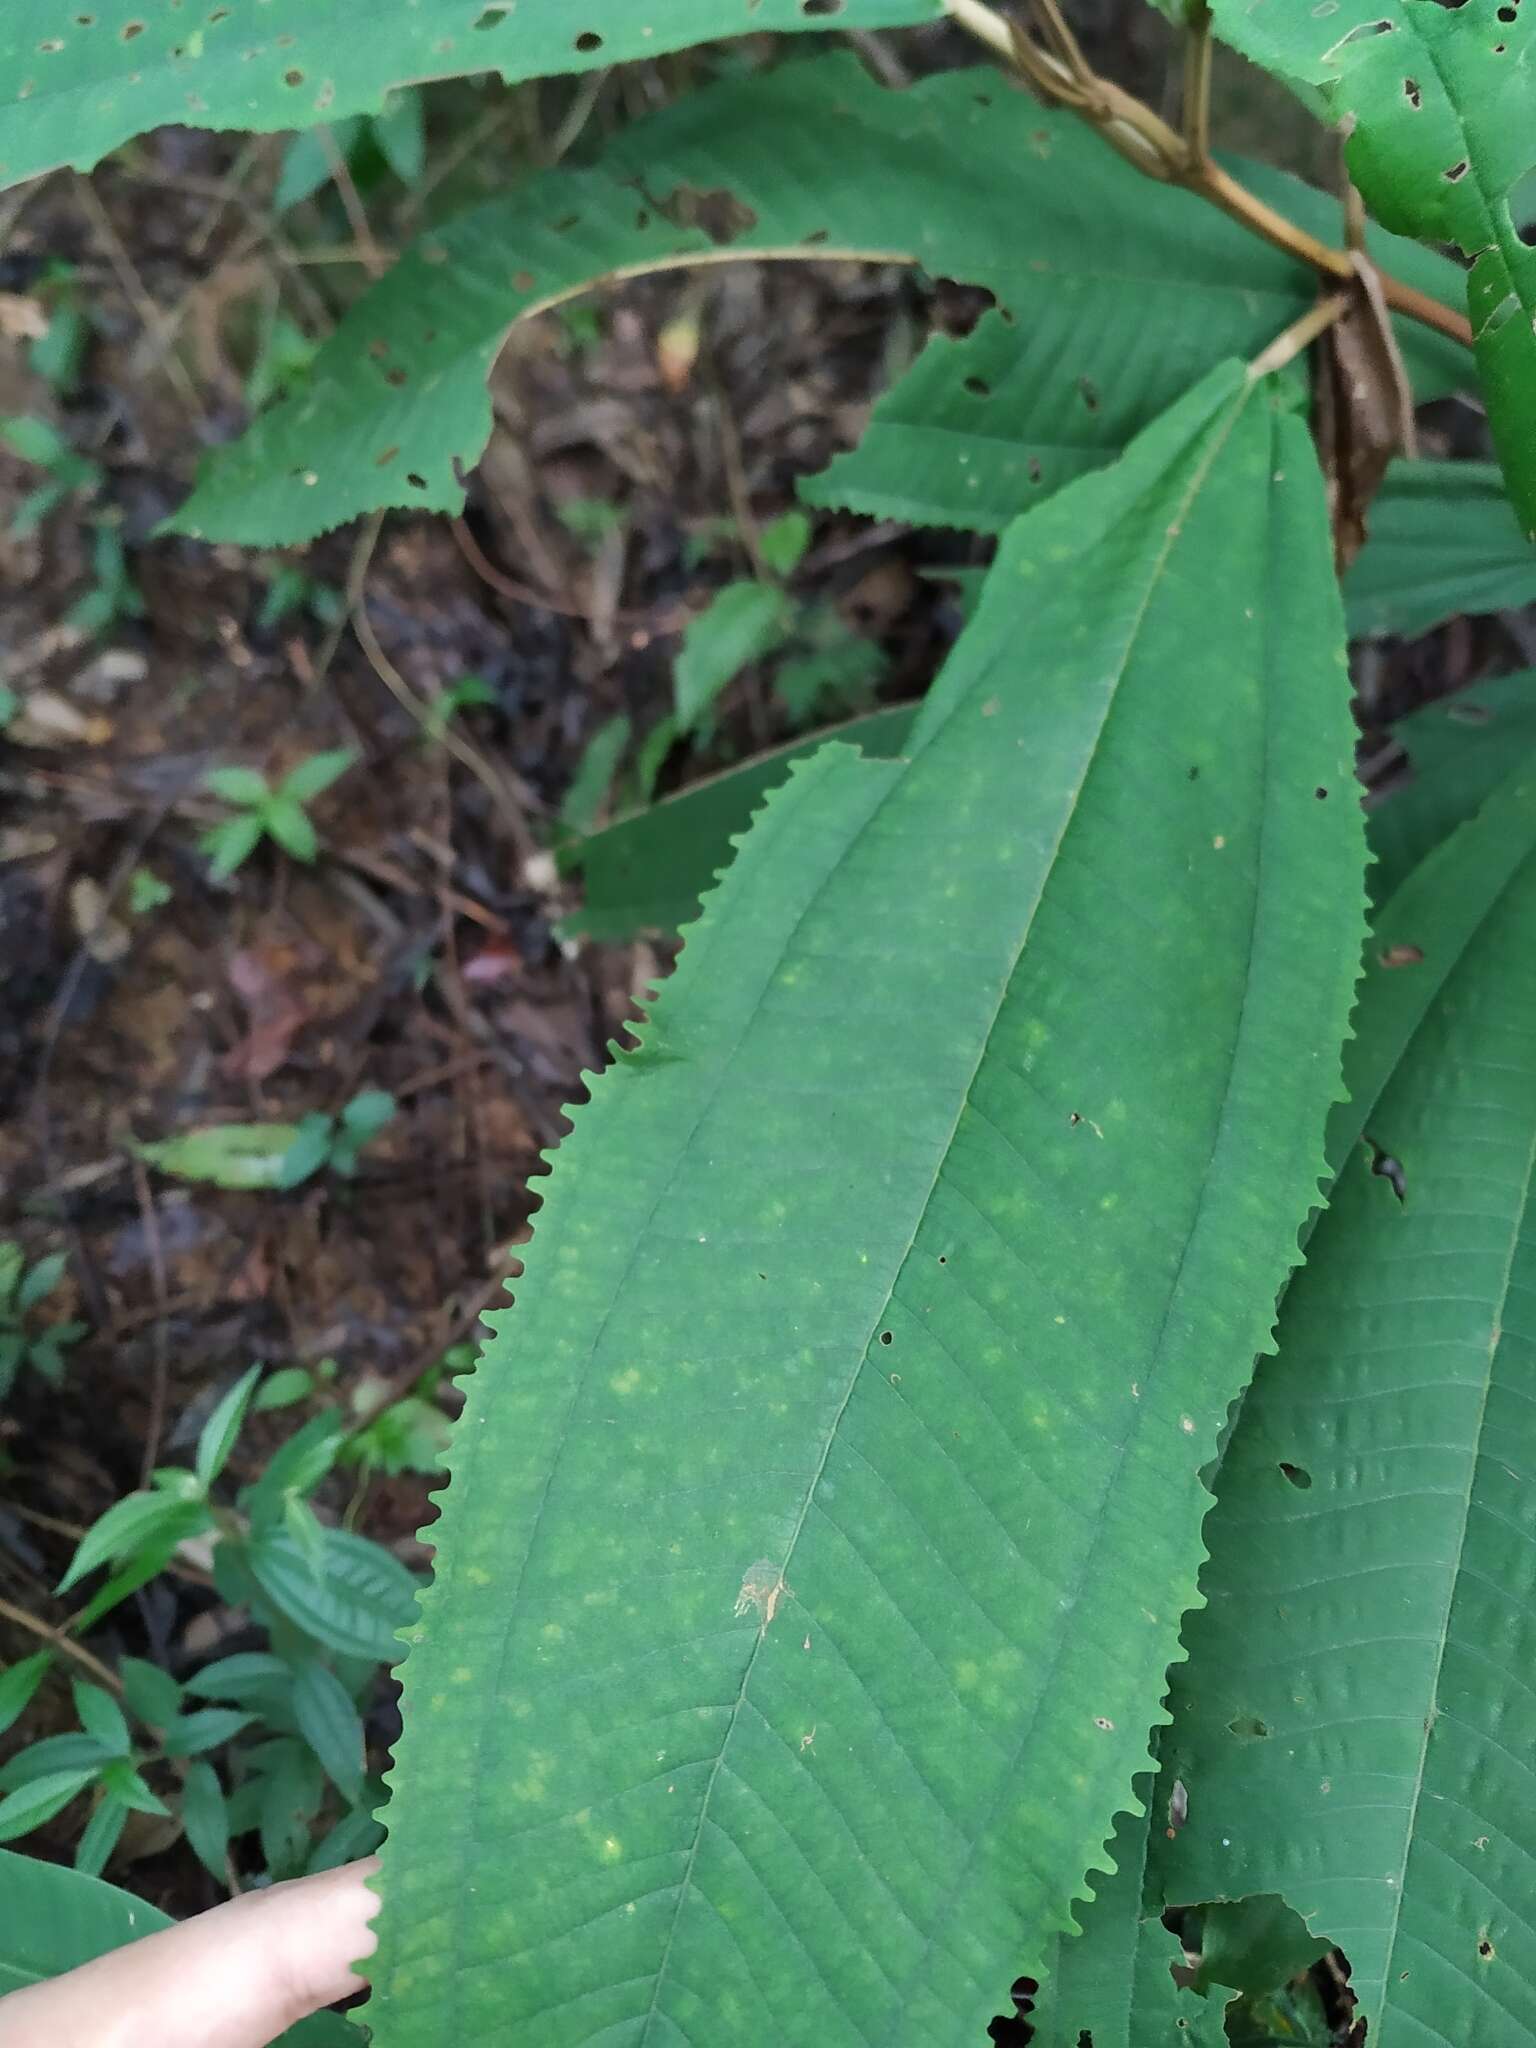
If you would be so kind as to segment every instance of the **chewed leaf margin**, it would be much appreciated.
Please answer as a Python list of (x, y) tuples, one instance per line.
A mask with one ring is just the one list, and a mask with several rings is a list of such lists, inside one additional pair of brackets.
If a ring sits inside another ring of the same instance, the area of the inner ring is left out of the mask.
[(270, 132), (381, 112), (390, 89), (443, 79), (494, 73), (506, 84), (661, 57), (705, 42), (763, 31), (788, 33), (911, 26), (942, 17), (942, 0), (591, 0), (447, 0), (230, 0), (191, 19), (141, 0), (100, 0), (87, 12), (73, 0), (15, 0), (0, 23), (0, 154), (0, 187), (67, 165), (83, 171), (136, 134), (165, 123)]
[[(484, 1309), (478, 1319), (486, 1331), (474, 1359), (445, 1377), (457, 1388), (467, 1388), (484, 1368), (488, 1350), (517, 1314), (516, 1291), (527, 1269), (528, 1255), (537, 1251), (538, 1218), (548, 1199), (541, 1186), (557, 1170), (562, 1152), (593, 1105), (596, 1089), (615, 1080), (627, 1063), (643, 1061), (657, 1003), (663, 999), (687, 950), (690, 938), (710, 916), (715, 897), (759, 819), (819, 757), (833, 752), (863, 762), (868, 758), (854, 745), (834, 738), (815, 751), (787, 761), (783, 778), (764, 789), (745, 827), (729, 835), (730, 855), (714, 868), (712, 882), (702, 890), (698, 912), (677, 929), (678, 943), (669, 973), (632, 998), (633, 1015), (622, 1025), (625, 1041), (616, 1035), (608, 1040), (609, 1064), (579, 1069), (578, 1079), (585, 1093), (566, 1102), (560, 1113), (567, 1127), (559, 1138), (539, 1152), (529, 1175), (532, 1204), (528, 1238), (517, 1250), (518, 1273), (505, 1281), (506, 1305)], [(408, 1704), (411, 1683), (410, 1650), (423, 1639), (422, 1623), (436, 1591), (436, 1572), (417, 1591), (417, 1619), (395, 1633), (406, 1651), (391, 1673), (399, 1686), (402, 1709)], [(434, 1462), (447, 1478), (432, 1492), (430, 1518), (415, 1529), (418, 1542), (435, 1550), (432, 1536), (455, 1478), (457, 1430)], [(388, 1797), (375, 1815), (388, 1840), (390, 1807)], [(379, 1778), (389, 1790), (398, 1768), (393, 1754)], [(370, 1918), (371, 1925), (384, 1903), (376, 1871), (368, 1881), (380, 1904)]]

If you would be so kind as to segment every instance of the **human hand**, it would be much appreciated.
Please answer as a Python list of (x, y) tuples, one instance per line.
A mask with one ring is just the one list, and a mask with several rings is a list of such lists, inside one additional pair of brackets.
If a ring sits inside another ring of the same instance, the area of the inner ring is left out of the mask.
[(369, 1923), (379, 1901), (364, 1881), (379, 1865), (375, 1857), (324, 1873), (246, 1893), (173, 1928), (163, 1930), (55, 1978), (0, 1998), (0, 2048), (263, 2048), (297, 2021), (364, 1986), (352, 1965), (371, 1954), (376, 1940)]

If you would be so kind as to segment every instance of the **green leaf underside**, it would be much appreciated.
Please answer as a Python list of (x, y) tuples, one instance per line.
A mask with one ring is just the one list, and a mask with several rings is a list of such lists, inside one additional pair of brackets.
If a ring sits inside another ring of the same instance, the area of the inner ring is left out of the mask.
[[(1152, 185), (1071, 116), (1031, 115), (1035, 163), (1024, 157), (1018, 176), (1031, 175), (1030, 210), (1014, 227), (1012, 244), (1029, 266), (1004, 288), (1010, 319), (990, 310), (966, 338), (933, 337), (911, 370), (881, 399), (859, 444), (799, 487), (806, 502), (919, 525), (996, 532), (1020, 509), (1084, 472), (1113, 460), (1133, 433), (1226, 354), (1253, 354), (1315, 301), (1316, 276), (1203, 203), (1169, 187)], [(1249, 189), (1326, 241), (1338, 239), (1338, 201), (1284, 174), (1245, 161), (1231, 167)], [(1466, 351), (1412, 323), (1399, 320), (1396, 331), (1419, 399), (1440, 396), (1469, 382)], [(1377, 261), (1446, 304), (1461, 304), (1461, 271), (1445, 258), (1373, 228), (1369, 245)]]
[[(1524, 727), (1500, 740), (1495, 769), (1492, 748), (1477, 748), (1475, 775), (1462, 761), (1463, 735), (1490, 729), (1452, 725), (1433, 741), (1429, 735), (1451, 706), (1431, 706), (1398, 727), (1422, 778), (1426, 811), (1420, 855), (1434, 852), (1401, 888), (1410, 863), (1407, 847), (1384, 841), (1383, 825), (1414, 791), (1400, 793), (1370, 819), (1370, 843), (1381, 864), (1369, 870), (1372, 881), (1399, 866), (1366, 952), (1366, 987), (1354, 1017), (1355, 1034), (1346, 1046), (1346, 1093), (1330, 1116), (1329, 1158), (1340, 1169), (1373, 1121), (1376, 1104), (1417, 1029), (1471, 945), (1478, 943), (1487, 915), (1523, 862), (1536, 853), (1536, 817), (1518, 761), (1529, 745)], [(1119, 1873), (1082, 1912), (1083, 1935), (1060, 1947), (1061, 1985), (1044, 2006), (1047, 2021), (1071, 2011), (1098, 2048), (1141, 2048), (1144, 2037), (1156, 2041), (1140, 1966), (1128, 1959), (1158, 1954), (1150, 1925), (1165, 1906), (1190, 1901), (1203, 1886), (1205, 1872), (1186, 1867), (1166, 1830), (1177, 1780), (1188, 1803), (1180, 1771), (1199, 1768), (1177, 1747), (1178, 1727), (1161, 1742), (1171, 1759), (1141, 1821), (1122, 1816), (1113, 1849)], [(1224, 1514), (1219, 1510), (1205, 1526), (1212, 1557), (1202, 1575), (1202, 1587), (1221, 1582), (1226, 1563)], [(1497, 713), (1520, 686), (1529, 696), (1533, 679), (1519, 675), (1469, 692), (1469, 701)], [(1220, 1748), (1232, 1739), (1260, 1744), (1259, 1768), (1268, 1752), (1258, 1716), (1240, 1711), (1215, 1737)], [(1385, 955), (1416, 940), (1424, 960), (1390, 966)], [(1204, 1672), (1198, 1662), (1179, 1674), (1179, 1692), (1198, 1690)], [(1260, 1365), (1260, 1382), (1282, 1371), (1285, 1322), (1281, 1319), (1282, 1361)], [(1496, 791), (1489, 817), (1455, 832)], [(1136, 1864), (1135, 1886), (1126, 1871), (1127, 1858)], [(1162, 2013), (1160, 1983), (1151, 2009)], [(1063, 2041), (1079, 2038), (1062, 2022)]]
[(252, 1547), (249, 1565), (262, 1591), (282, 1613), (327, 1646), (345, 1655), (389, 1661), (400, 1654), (396, 1633), (410, 1612), (416, 1582), (391, 1553), (347, 1530), (324, 1529), (321, 1554), (313, 1565), (289, 1532), (270, 1534)]
[(753, 31), (870, 28), (918, 23), (941, 15), (939, 0), (843, 0), (833, 13), (808, 8), (804, 0), (553, 0), (234, 0), (189, 14), (136, 0), (99, 0), (87, 11), (71, 0), (28, 0), (0, 21), (0, 185), (65, 164), (86, 170), (128, 138), (164, 123), (279, 131), (382, 109), (388, 89), (401, 83), (495, 71), (507, 82), (656, 57), (703, 41)]
[(1406, 749), (1412, 778), (1384, 800), (1369, 818), (1368, 835), (1376, 861), (1367, 874), (1372, 896), (1376, 901), (1388, 900), (1418, 863), (1459, 825), (1472, 817), (1510, 772), (1511, 763), (1536, 750), (1536, 671), (1529, 670), (1474, 685), (1451, 699), (1437, 702), (1399, 722), (1392, 730)]
[(590, 834), (595, 821), (605, 805), (617, 766), (629, 743), (633, 725), (629, 714), (620, 712), (605, 720), (588, 739), (580, 762), (563, 799), (560, 812), (560, 825), (567, 833)]
[(1536, 603), (1536, 555), (1517, 527), (1498, 467), (1485, 463), (1403, 462), (1394, 464), (1371, 508), (1369, 541), (1343, 579), (1350, 633), (1418, 635), (1456, 615), (1488, 613)]
[(786, 779), (794, 762), (814, 753), (828, 736), (856, 745), (866, 756), (885, 759), (899, 754), (911, 729), (916, 707), (902, 706), (875, 712), (826, 734), (756, 758), (604, 828), (571, 849), (567, 860), (581, 871), (585, 893), (583, 908), (564, 921), (563, 930), (602, 939), (623, 938), (645, 929), (673, 931), (698, 914), (701, 897), (730, 856), (733, 835), (745, 830), (766, 792)]
[(290, 1124), (217, 1125), (184, 1133), (181, 1137), (138, 1147), (141, 1156), (160, 1170), (180, 1178), (232, 1189), (270, 1188), (281, 1185), (282, 1162), (297, 1137), (297, 1127)]
[(1198, 1943), (1199, 1962), (1196, 1982), (1202, 1988), (1229, 1988), (1260, 1997), (1275, 1992), (1328, 1955), (1329, 1943), (1307, 1931), (1304, 1923), (1284, 1901), (1272, 1895), (1259, 1895), (1235, 1902), (1214, 1902), (1204, 1905), (1188, 1922)]
[[(0, 1848), (0, 1996), (57, 1975), (175, 1923), (147, 1902), (100, 1879)], [(272, 2048), (360, 2048), (359, 2032), (334, 2014), (322, 2014), (285, 2032)]]
[(134, 1939), (173, 1924), (160, 1910), (97, 1880), (6, 1850), (0, 1850), (0, 1995), (56, 1974)]
[[(369, 2014), (378, 2048), (499, 2042), (535, 2024), (541, 2046), (771, 2039), (787, 2048), (970, 2043), (1070, 1910), (1146, 1755), (1147, 1715), (1196, 1584), (1204, 1459), (1268, 1326), (1318, 1174), (1332, 1063), (1294, 1056), (1343, 1034), (1360, 934), (1362, 846), (1325, 512), (1303, 429), (1233, 366), (1215, 375), (1108, 471), (1020, 522), (899, 763), (824, 748), (773, 795), (690, 939), (641, 1050), (598, 1081), (558, 1161), (516, 1311), (499, 1321), (457, 1433), (434, 1581), (413, 1634)], [(1120, 842), (1136, 847), (1135, 894), (1105, 885)]]
[(1511, 213), (1510, 191), (1536, 163), (1536, 66), (1532, 66), (1536, 15), (1507, 0), (1468, 0), (1451, 7), (1434, 0), (1342, 0), (1322, 11), (1286, 0), (1212, 0), (1216, 31), (1251, 58), (1284, 77), (1322, 88), (1329, 112), (1349, 125), (1348, 166), (1373, 214), (1394, 231), (1456, 246), (1474, 261), (1466, 286), (1476, 353), (1492, 429), (1523, 530), (1536, 531), (1536, 254), (1523, 243)]
[[(1135, 431), (1226, 355), (1254, 353), (1315, 299), (1313, 276), (1189, 195), (1147, 182), (1072, 117), (1031, 108), (989, 69), (940, 74), (898, 94), (876, 85), (850, 56), (831, 56), (714, 86), (625, 131), (591, 171), (556, 170), (434, 232), (361, 297), (317, 356), (304, 391), (267, 412), (239, 442), (207, 456), (196, 491), (171, 522), (177, 530), (257, 545), (309, 537), (362, 512), (396, 504), (455, 511), (492, 426), (484, 378), (511, 322), (616, 273), (774, 252), (911, 260), (994, 291), (1019, 325), (990, 313), (974, 346), (1001, 334), (1025, 357), (992, 408), (1008, 420), (1021, 405), (1040, 433), (1041, 480), (1063, 483), (1085, 465), (1109, 460)], [(945, 489), (953, 521), (984, 503), (992, 531), (1033, 500), (1032, 449), (1007, 441), (994, 472), (984, 405), (961, 389), (962, 423), (974, 434), (975, 492), (949, 451), (938, 480), (922, 464), (908, 491)], [(727, 245), (660, 212), (677, 194), (728, 192), (754, 217)], [(926, 351), (912, 377), (947, 389), (948, 342)], [(838, 134), (838, 179), (826, 177), (826, 135)], [(1408, 245), (1405, 253), (1438, 274), (1455, 270)]]
[(1536, 1560), (1529, 1501), (1535, 1446), (1529, 1393), (1536, 1263), (1529, 1199), (1536, 1167), (1536, 1041), (1531, 937), (1536, 927), (1536, 775), (1521, 765), (1480, 814), (1412, 876), (1383, 912), (1383, 940), (1417, 932), (1426, 964), (1368, 979), (1358, 1018), (1364, 1041), (1413, 971), (1436, 984), (1366, 1127), (1404, 1165), (1405, 1201), (1357, 1146), (1285, 1300), (1279, 1357), (1262, 1365), (1222, 1468), (1203, 1584), (1210, 1605), (1191, 1620), (1163, 1753), (1188, 1788), (1188, 1822), (1166, 1853), (1169, 1889), (1195, 1897), (1275, 1889), (1347, 1953), (1373, 2044), (1504, 2043), (1536, 2031), (1536, 1934), (1530, 1919), (1536, 1848), (1528, 1781), (1536, 1718), (1528, 1677)]

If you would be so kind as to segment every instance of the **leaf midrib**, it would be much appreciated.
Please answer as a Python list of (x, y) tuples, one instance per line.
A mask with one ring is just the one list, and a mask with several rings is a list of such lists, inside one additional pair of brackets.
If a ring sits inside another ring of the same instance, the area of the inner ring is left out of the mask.
[[(827, 1429), (821, 1456), (808, 1484), (778, 1574), (785, 1581), (838, 1432), (866, 1365), (869, 1351), (926, 1217), (987, 1054), (999, 1018), (1093, 766), (1154, 596), (1182, 534), (1186, 515), (1255, 392), (1251, 380), (1234, 394), (1219, 431), (1213, 431), (1201, 461), (1196, 464), (1175, 515), (1167, 521), (1161, 545), (1153, 559), (1140, 604), (1130, 621), (1112, 689), (1106, 693), (1103, 711), (1062, 818), (1006, 975), (1000, 978), (999, 993), (964, 1091), (960, 1094), (947, 1142), (937, 1151), (933, 1175), (891, 1279), (859, 1349), (841, 1402)], [(761, 1627), (744, 1668), (699, 1805), (699, 1814), (656, 1973), (653, 1995), (636, 2045), (642, 2048), (651, 2040), (684, 1904), (688, 1896), (714, 1790), (725, 1761), (767, 1631)], [(861, 837), (902, 784), (899, 776), (860, 828)], [(822, 897), (847, 855), (828, 870), (800, 921)], [(934, 1937), (931, 1931), (915, 1971), (931, 1950)], [(1130, 1438), (1121, 1450), (1116, 1470), (1128, 1452)], [(973, 691), (950, 714), (958, 716)]]
[[(1160, 1360), (1193, 1245), (1206, 1210), (1211, 1178), (1209, 1171), (1202, 1176), (1180, 1250), (1177, 1267), (1169, 1279), (1163, 1313), (1151, 1345), (1147, 1381), (1149, 1387), (1156, 1363)], [(1231, 1104), (1231, 1080), (1244, 1034), (1261, 903), (1256, 873), (1253, 917), (1250, 921), (1243, 992), (1227, 1062), (1227, 1080), (1211, 1139), (1208, 1156), (1212, 1164), (1220, 1151)], [(1079, 1575), (1079, 1585), (1091, 1575), (1104, 1530), (1103, 1504), (1109, 1499), (1144, 1424), (1147, 1407), (1137, 1410), (1137, 1419), (1117, 1451), (1100, 1496), (1100, 1512), (1096, 1515), (1093, 1535)], [(1050, 1684), (1066, 1643), (1059, 1634), (1037, 1693), (1035, 1712), (1012, 1754), (1015, 1762), (1038, 1722), (1052, 1689)], [(1178, 520), (1169, 523), (1169, 545), (1162, 558), (1164, 564), (1182, 528), (1183, 518), (1196, 492), (1191, 491), (1181, 506)], [(1266, 800), (1270, 789), (1267, 771), (1269, 729), (1266, 715), (1259, 781)], [(1255, 865), (1261, 874), (1263, 862), (1263, 832), (1269, 821), (1269, 808), (1265, 801)], [(937, 1937), (937, 1929), (930, 1932), (921, 1961), (925, 1963)], [(974, 1861), (977, 1837), (973, 1837), (966, 1868)], [(1242, 410), (1234, 407), (1233, 422)]]

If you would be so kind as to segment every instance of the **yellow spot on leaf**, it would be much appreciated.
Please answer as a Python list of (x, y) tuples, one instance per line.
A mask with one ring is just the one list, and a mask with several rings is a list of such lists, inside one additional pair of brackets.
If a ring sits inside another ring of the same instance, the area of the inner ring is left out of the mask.
[(749, 1566), (742, 1579), (734, 1607), (734, 1614), (740, 1618), (755, 1608), (759, 1616), (759, 1628), (765, 1632), (772, 1621), (782, 1598), (792, 1590), (786, 1586), (781, 1570), (769, 1559), (759, 1559)]

